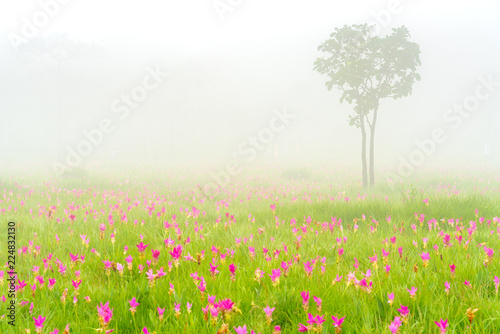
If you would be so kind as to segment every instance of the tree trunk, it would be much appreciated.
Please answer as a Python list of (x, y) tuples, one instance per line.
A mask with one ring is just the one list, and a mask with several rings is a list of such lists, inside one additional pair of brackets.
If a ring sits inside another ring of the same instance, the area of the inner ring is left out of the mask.
[(372, 122), (370, 126), (370, 159), (369, 163), (370, 183), (370, 187), (372, 187), (375, 185), (374, 164), (374, 142), (375, 130), (377, 118), (377, 113), (378, 107), (374, 108), (374, 113)]
[(362, 165), (363, 188), (367, 188), (368, 183), (367, 172), (366, 150), (366, 131), (365, 126), (364, 115), (360, 113), (359, 115), (360, 119), (360, 125), (362, 136), (362, 144), (361, 142), (362, 147), (361, 151)]

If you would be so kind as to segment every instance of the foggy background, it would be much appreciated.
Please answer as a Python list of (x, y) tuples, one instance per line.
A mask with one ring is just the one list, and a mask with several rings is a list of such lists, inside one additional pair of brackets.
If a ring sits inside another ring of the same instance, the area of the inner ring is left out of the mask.
[[(267, 127), (276, 110), (286, 109), (295, 116), (257, 156), (255, 160), (310, 162), (317, 161), (360, 165), (360, 130), (347, 125), (353, 105), (339, 103), (340, 93), (335, 87), (329, 92), (325, 86), (326, 77), (313, 70), (313, 62), (322, 54), (316, 49), (336, 28), (345, 25), (368, 23), (378, 24), (382, 36), (389, 34), (391, 28), (407, 25), (411, 35), (410, 41), (420, 44), (422, 64), (417, 70), (422, 79), (413, 85), (413, 95), (397, 100), (381, 100), (376, 131), (375, 162), (377, 167), (394, 168), (416, 148), (415, 142), (430, 137), (433, 129), (442, 127), (447, 138), (426, 160), (424, 165), (486, 164), (497, 167), (500, 162), (500, 86), (455, 128), (443, 118), (447, 110), (474, 93), (481, 77), (500, 82), (500, 4), (495, 1), (359, 1), (345, 2), (323, 1), (211, 1), (151, 1), (42, 0), (36, 1), (2, 2), (0, 12), (0, 164), (15, 162), (65, 163), (69, 147), (74, 149), (86, 138), (82, 132), (98, 128), (102, 119), (110, 119), (114, 127), (82, 162), (137, 162), (166, 164), (184, 162), (222, 163), (238, 157), (238, 147)], [(113, 111), (112, 103), (142, 83), (150, 68), (170, 73), (125, 119)], [(47, 3), (58, 4), (47, 24), (32, 39), (16, 48), (12, 43), (13, 33), (21, 37), (25, 18), (30, 21)], [(379, 14), (396, 4), (399, 12), (389, 18)], [(221, 15), (220, 8), (231, 8)]]

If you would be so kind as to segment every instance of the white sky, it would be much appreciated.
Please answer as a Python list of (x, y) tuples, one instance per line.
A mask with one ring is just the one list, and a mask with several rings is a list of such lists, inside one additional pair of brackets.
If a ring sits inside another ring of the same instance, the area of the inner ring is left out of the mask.
[[(21, 34), (24, 16), (30, 20), (41, 10), (41, 4), (53, 3), (57, 0), (3, 1), (0, 5), (0, 88), (7, 88), (8, 98), (0, 103), (0, 115), (18, 127), (20, 118), (30, 119), (29, 124), (40, 124), (40, 120), (47, 120), (48, 127), (55, 123), (62, 134), (55, 150), (64, 155), (65, 145), (77, 142), (82, 128), (93, 125), (109, 111), (108, 104), (143, 75), (146, 65), (154, 65), (153, 59), (164, 59), (174, 74), (166, 99), (154, 97), (147, 101), (144, 114), (152, 120), (174, 109), (178, 116), (187, 115), (189, 125), (198, 120), (195, 131), (192, 127), (183, 128), (184, 121), (178, 121), (176, 138), (188, 132), (202, 140), (209, 134), (215, 141), (209, 145), (229, 156), (242, 137), (255, 131), (268, 118), (271, 107), (287, 106), (302, 114), (301, 138), (312, 143), (321, 141), (326, 145), (306, 146), (311, 150), (337, 152), (358, 156), (358, 131), (347, 126), (347, 118), (353, 107), (338, 102), (338, 92), (328, 92), (324, 87), (325, 78), (313, 71), (313, 60), (318, 56), (317, 47), (335, 28), (345, 25), (375, 21), (374, 13), (385, 11), (397, 3), (399, 10), (382, 30), (385, 35), (393, 27), (408, 26), (413, 40), (421, 45), (422, 81), (415, 85), (413, 96), (396, 102), (388, 101), (384, 113), (380, 115), (377, 149), (386, 154), (392, 152), (383, 145), (389, 145), (403, 153), (411, 150), (414, 140), (426, 136), (431, 124), (438, 123), (444, 111), (453, 103), (462, 99), (473, 89), (477, 76), (500, 72), (500, 0), (448, 0), (354, 1), (242, 0), (221, 20), (211, 0), (135, 0), (67, 0), (39, 34), (67, 33), (71, 38), (86, 41), (101, 41), (112, 48), (104, 61), (66, 63), (61, 73), (49, 72), (16, 58), (7, 40), (8, 33)], [(127, 141), (120, 136), (134, 131), (137, 121), (147, 127), (148, 118), (139, 117), (122, 126), (110, 142)], [(476, 120), (472, 118), (460, 131), (472, 131), (451, 144), (462, 145), (470, 142)], [(485, 104), (485, 110), (498, 109), (498, 98)], [(220, 124), (208, 123), (217, 113), (225, 115)], [(482, 115), (480, 122), (492, 127), (491, 116)], [(15, 93), (32, 97), (19, 103)], [(221, 129), (203, 132), (206, 124)], [(353, 142), (355, 150), (342, 143), (344, 139)], [(61, 98), (67, 99), (70, 109), (61, 106)], [(197, 144), (186, 142), (187, 150), (194, 150)], [(5, 110), (20, 109), (7, 116)], [(16, 82), (21, 73), (26, 80)], [(29, 138), (28, 143), (37, 143), (36, 138)], [(220, 0), (225, 3), (237, 0)], [(26, 129), (26, 136), (33, 132)]]

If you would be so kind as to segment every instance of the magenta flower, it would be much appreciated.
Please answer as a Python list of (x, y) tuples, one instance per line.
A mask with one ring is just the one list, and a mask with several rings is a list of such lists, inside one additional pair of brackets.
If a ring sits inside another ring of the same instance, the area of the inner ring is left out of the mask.
[(179, 261), (180, 258), (182, 253), (183, 248), (182, 245), (179, 244), (174, 247), (172, 251), (171, 251), (168, 253), (172, 256), (175, 261)]
[(246, 325), (245, 325), (238, 327), (234, 327), (235, 332), (238, 334), (247, 334), (247, 330)]
[(389, 330), (394, 334), (398, 333), (399, 328), (402, 324), (400, 317), (396, 316), (394, 320), (389, 326)]
[(163, 319), (164, 314), (165, 310), (165, 308), (161, 309), (163, 308), (158, 307), (157, 309), (159, 316), (159, 320), (162, 321)]
[(388, 295), (388, 302), (391, 306), (394, 300), (394, 292), (390, 293)]
[(310, 329), (304, 325), (300, 323), (299, 323), (298, 327), (298, 331), (301, 332), (306, 332)]
[(400, 305), (400, 309), (397, 309), (398, 313), (399, 311), (403, 317), (407, 317), (409, 313), (409, 308), (406, 306)]
[(428, 261), (430, 260), (430, 256), (428, 252), (424, 252), (421, 254), (420, 255), (423, 261)]
[(409, 293), (411, 298), (415, 298), (416, 297), (416, 293), (417, 289), (416, 287), (412, 287), (411, 289), (407, 289), (407, 290)]
[(345, 318), (345, 316), (341, 318), (338, 318), (334, 316), (332, 316), (333, 324), (334, 328), (341, 328)]
[(273, 285), (275, 285), (279, 284), (279, 278), (281, 275), (281, 271), (278, 267), (278, 269), (272, 269), (272, 274), (269, 274), (273, 283)]
[(263, 309), (266, 315), (266, 317), (271, 318), (272, 316), (272, 314), (275, 309), (276, 308), (271, 308), (268, 306), (267, 306), (264, 308)]
[(495, 276), (494, 279), (495, 288), (497, 295), (498, 293), (498, 292), (500, 284), (500, 278), (497, 276)]
[(136, 311), (137, 306), (141, 305), (137, 302), (135, 297), (133, 297), (132, 300), (129, 301), (131, 308), (129, 310), (131, 311), (132, 315), (134, 315)]
[(36, 333), (42, 333), (43, 328), (43, 324), (46, 319), (46, 317), (42, 317), (42, 315), (39, 315), (38, 318), (33, 318), (36, 329)]
[(142, 240), (140, 243), (135, 246), (137, 247), (139, 252), (141, 253), (144, 252), (149, 245), (147, 245), (143, 244)]
[(439, 322), (435, 321), (436, 324), (440, 330), (441, 334), (445, 334), (447, 330), (448, 325), (448, 320), (439, 319), (441, 320)]
[(152, 255), (153, 259), (158, 259), (159, 255), (160, 255), (160, 251), (158, 250), (152, 250)]
[(445, 291), (448, 295), (450, 288), (450, 283), (447, 281), (446, 280), (444, 284), (445, 286)]
[(150, 333), (146, 327), (145, 326), (142, 330), (143, 334), (150, 334)]

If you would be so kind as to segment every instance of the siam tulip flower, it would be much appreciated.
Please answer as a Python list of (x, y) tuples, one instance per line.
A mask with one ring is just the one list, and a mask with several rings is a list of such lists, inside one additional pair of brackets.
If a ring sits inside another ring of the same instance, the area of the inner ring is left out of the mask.
[(475, 313), (480, 309), (476, 309), (468, 308), (465, 314), (467, 317), (469, 321), (471, 327), (473, 319), (475, 318)]
[(399, 255), (402, 260), (402, 258), (403, 248), (401, 247), (399, 247), (398, 250)]
[(172, 251), (169, 252), (169, 253), (172, 257), (174, 260), (174, 264), (176, 268), (179, 266), (180, 256), (181, 258), (183, 248), (182, 245), (179, 244), (175, 246)]
[(309, 330), (309, 328), (301, 323), (299, 323), (298, 327), (298, 331), (301, 332), (308, 332)]
[(498, 295), (499, 288), (500, 284), (500, 278), (497, 276), (495, 276), (494, 279), (495, 288), (496, 292), (496, 295)]
[(124, 268), (122, 264), (118, 263), (116, 263), (116, 268), (118, 271), (121, 277), (122, 275), (123, 277), (123, 272)]
[(137, 302), (135, 297), (134, 297), (129, 301), (131, 308), (129, 309), (134, 317), (134, 314), (135, 316), (137, 306), (141, 305)]
[(450, 283), (447, 281), (446, 280), (444, 284), (445, 286), (445, 290), (446, 294), (449, 294), (450, 287)]
[(174, 301), (174, 310), (176, 318), (178, 319), (181, 313), (181, 304), (179, 303), (175, 303)]
[(49, 282), (48, 286), (49, 290), (52, 290), (56, 282), (56, 279), (49, 278), (51, 279), (48, 280)]
[(260, 270), (258, 267), (255, 271), (255, 274), (254, 281), (256, 281), (260, 283), (260, 281), (263, 276), (265, 272)]
[(245, 325), (238, 327), (234, 327), (234, 329), (236, 333), (237, 334), (245, 334), (249, 333), (247, 331), (246, 325)]
[(406, 306), (400, 305), (400, 309), (397, 309), (398, 313), (399, 311), (403, 318), (404, 319), (406, 319), (408, 317), (409, 313), (409, 308)]
[(59, 334), (60, 331), (56, 328), (57, 329), (53, 329), (55, 330), (49, 333), (50, 334)]
[(308, 322), (311, 326), (313, 331), (321, 333), (323, 330), (323, 324), (325, 321), (324, 316), (316, 315), (318, 316), (313, 316), (312, 314), (308, 313), (308, 317), (307, 324)]
[(108, 277), (110, 276), (111, 272), (111, 268), (113, 268), (113, 262), (111, 261), (106, 260), (104, 261), (103, 262), (105, 266), (105, 272)]
[(187, 302), (186, 307), (188, 315), (189, 314), (191, 313), (192, 303)]
[(386, 265), (385, 268), (387, 278), (388, 277), (391, 269), (391, 266), (390, 265)]
[(424, 252), (421, 254), (420, 255), (423, 261), (423, 266), (425, 269), (428, 265), (430, 258), (430, 256), (428, 252)]
[(334, 285), (342, 280), (343, 276), (340, 276), (337, 274), (335, 279), (332, 281), (332, 285)]
[(281, 275), (281, 271), (278, 267), (278, 269), (272, 269), (272, 274), (269, 274), (269, 275), (271, 278), (273, 286), (277, 286), (278, 285), (280, 281), (279, 278)]
[(275, 309), (276, 308), (271, 308), (268, 306), (267, 306), (263, 309), (266, 315), (266, 320), (268, 325), (270, 325), (272, 321), (272, 314)]
[(410, 298), (414, 299), (416, 298), (416, 294), (417, 288), (415, 287), (410, 288), (412, 289), (407, 289), (408, 293), (409, 291), (410, 297)]
[(163, 320), (165, 308), (161, 309), (163, 308), (158, 307), (157, 309), (159, 316), (159, 321), (161, 322)]
[(386, 265), (388, 264), (388, 257), (390, 253), (383, 248), (382, 249), (382, 254), (383, 260), (383, 264)]
[(235, 280), (235, 273), (237, 268), (235, 264), (234, 266), (234, 263), (233, 263), (229, 265), (229, 269), (230, 273), (231, 273), (230, 278), (234, 283)]
[(304, 291), (300, 293), (303, 300), (303, 307), (305, 312), (307, 312), (309, 307), (309, 291)]
[(158, 263), (158, 259), (160, 254), (160, 251), (158, 250), (152, 250), (153, 265), (156, 265)]
[(492, 248), (488, 248), (486, 245), (484, 248), (485, 256), (484, 265), (487, 266), (493, 261), (494, 251)]
[(377, 269), (378, 269), (378, 263), (377, 265), (378, 258), (376, 254), (375, 253), (373, 257), (369, 257), (370, 261), (371, 261), (374, 268)]
[(150, 334), (150, 333), (146, 327), (145, 326), (142, 330), (143, 334)]
[(76, 281), (72, 280), (72, 284), (75, 290), (78, 290), (80, 285), (82, 281), (80, 280)]
[(142, 259), (146, 258), (144, 253), (146, 249), (149, 245), (150, 244), (146, 245), (141, 241), (140, 243), (135, 246), (138, 248), (139, 253), (139, 257)]
[(209, 271), (211, 272), (212, 280), (215, 280), (216, 274), (220, 272), (217, 269), (218, 265), (216, 265), (211, 263), (213, 262), (209, 263), (210, 267)]
[(448, 325), (448, 320), (439, 319), (441, 320), (439, 322), (435, 320), (435, 323), (438, 327), (440, 329), (440, 333), (443, 334), (445, 334), (447, 330)]
[(132, 272), (132, 263), (133, 259), (131, 255), (130, 255), (126, 258), (125, 259), (126, 263), (127, 261), (127, 266), (130, 272), (131, 270)]
[(313, 298), (317, 305), (317, 312), (320, 313), (322, 312), (322, 302), (321, 298), (314, 296), (313, 297)]
[(109, 302), (107, 302), (103, 305), (101, 301), (100, 306), (97, 306), (97, 308), (99, 320), (100, 325), (102, 330), (107, 330), (108, 327), (113, 315), (113, 309), (109, 309)]
[(42, 333), (43, 329), (43, 324), (46, 319), (46, 317), (42, 317), (40, 314), (37, 319), (33, 317), (33, 318), (35, 325), (36, 329), (36, 333), (38, 334)]
[(332, 315), (333, 325), (335, 329), (335, 333), (337, 334), (341, 333), (342, 329), (342, 325), (344, 321), (345, 317), (345, 316), (341, 318), (338, 318)]
[[(281, 327), (277, 325), (277, 326), (274, 327), (272, 334), (281, 334)], [(255, 334), (254, 330), (253, 332), (252, 330), (251, 334)]]
[(394, 334), (398, 333), (399, 329), (399, 328), (402, 324), (401, 318), (397, 316), (395, 316), (395, 318), (393, 322), (389, 325), (389, 330)]
[(470, 288), (472, 288), (472, 287), (471, 283), (467, 280), (465, 280), (463, 284)]
[(305, 264), (304, 262), (304, 268), (306, 272), (307, 277), (310, 278), (312, 277), (312, 273), (314, 268), (313, 264), (309, 261), (308, 260)]
[(290, 264), (285, 261), (282, 261), (281, 266), (281, 267), (283, 270), (283, 274), (286, 278), (287, 277), (289, 269), (291, 265), (291, 262)]
[(388, 301), (389, 305), (393, 306), (392, 305), (394, 300), (394, 292), (390, 293), (388, 295)]
[(456, 267), (455, 264), (451, 264), (450, 267), (451, 275), (452, 279), (455, 275), (455, 271)]

